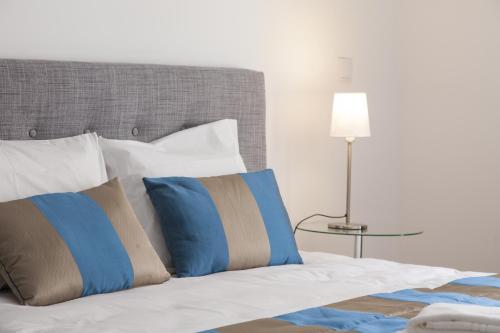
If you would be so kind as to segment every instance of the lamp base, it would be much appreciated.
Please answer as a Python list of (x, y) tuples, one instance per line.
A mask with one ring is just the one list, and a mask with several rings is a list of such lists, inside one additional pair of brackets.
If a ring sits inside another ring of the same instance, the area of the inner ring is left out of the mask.
[(331, 222), (329, 223), (328, 224), (328, 228), (334, 229), (347, 230), (359, 230), (364, 231), (362, 230), (367, 230), (368, 226), (364, 224), (358, 224), (348, 223), (350, 224), (335, 222)]

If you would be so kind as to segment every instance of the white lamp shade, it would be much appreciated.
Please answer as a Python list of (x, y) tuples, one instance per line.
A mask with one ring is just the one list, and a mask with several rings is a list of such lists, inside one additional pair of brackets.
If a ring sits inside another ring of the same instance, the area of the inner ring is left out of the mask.
[(344, 137), (348, 138), (365, 137), (370, 137), (370, 132), (369, 119), (367, 103), (367, 98), (365, 93), (335, 93), (333, 104), (330, 135), (334, 137)]

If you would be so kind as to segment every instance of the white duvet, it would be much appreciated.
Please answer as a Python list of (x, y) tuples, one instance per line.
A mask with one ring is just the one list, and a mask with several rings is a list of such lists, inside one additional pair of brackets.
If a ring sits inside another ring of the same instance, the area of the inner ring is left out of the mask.
[(305, 265), (290, 265), (260, 268), (242, 271), (225, 272), (197, 278), (172, 279), (161, 285), (145, 287), (104, 295), (97, 295), (46, 307), (19, 306), (9, 292), (0, 292), (0, 332), (195, 332), (255, 319), (270, 317), (310, 307), (319, 306), (369, 294), (421, 287), (435, 288), (455, 279), (472, 276), (489, 275), (485, 273), (462, 272), (451, 269), (402, 264), (374, 259), (358, 259), (323, 253), (301, 252)]

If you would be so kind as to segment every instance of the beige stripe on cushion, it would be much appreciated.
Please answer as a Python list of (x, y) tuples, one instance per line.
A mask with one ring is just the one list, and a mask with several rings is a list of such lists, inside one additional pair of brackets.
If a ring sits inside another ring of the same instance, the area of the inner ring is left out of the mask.
[[(30, 199), (0, 203), (0, 261), (4, 269), (2, 273), (4, 278), (19, 299), (21, 303), (32, 305), (46, 305), (80, 297), (82, 292), (83, 284), (79, 269), (67, 245), (57, 232), (36, 207)], [(52, 262), (61, 263), (57, 267)], [(23, 223), (16, 223), (22, 218)]]
[(88, 196), (98, 204), (104, 211), (121, 240), (129, 256), (134, 272), (134, 287), (165, 282), (170, 276), (151, 244), (128, 201), (125, 196), (121, 183), (115, 178), (107, 183), (98, 187), (81, 192)]
[(199, 179), (208, 191), (216, 207), (223, 225), (228, 245), (229, 261), (228, 270), (234, 270), (265, 266), (269, 265), (270, 255), (270, 247), (269, 240), (263, 219), (260, 213), (257, 203), (250, 190), (240, 175), (230, 175), (226, 176), (201, 178)]
[[(297, 326), (294, 324), (283, 320), (268, 318), (270, 319), (261, 319), (219, 328), (216, 330), (221, 333), (250, 333), (261, 332), (284, 333), (323, 333), (336, 332), (336, 330), (317, 326)], [(353, 332), (355, 331), (342, 331), (345, 333)]]

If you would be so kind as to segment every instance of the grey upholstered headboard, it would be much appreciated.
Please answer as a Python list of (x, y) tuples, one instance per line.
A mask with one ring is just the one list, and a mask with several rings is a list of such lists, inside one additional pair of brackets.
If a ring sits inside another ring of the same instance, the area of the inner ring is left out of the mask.
[(240, 149), (249, 171), (266, 167), (265, 126), (265, 101), (264, 78), (262, 73), (243, 69), (209, 68), (138, 64), (98, 63), (0, 59), (0, 139), (13, 140), (59, 138), (92, 131), (109, 138), (138, 140), (147, 142), (188, 127), (226, 118), (238, 119)]

